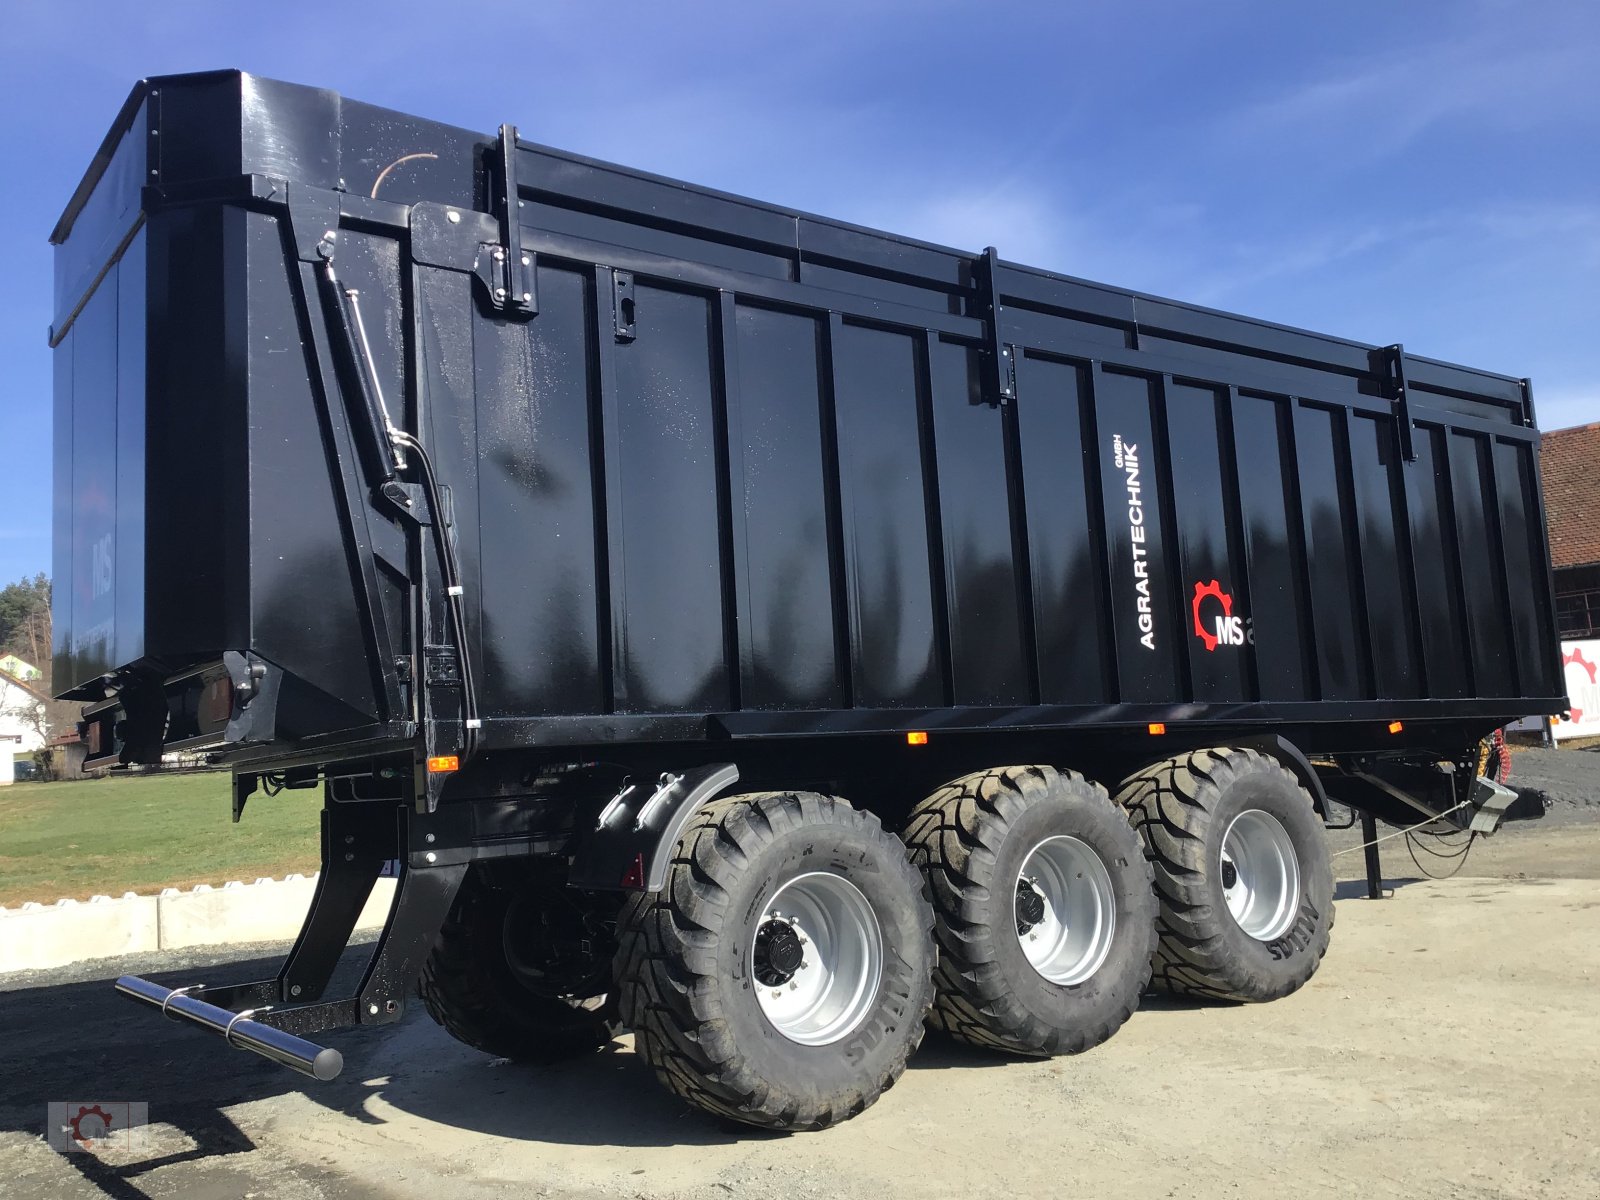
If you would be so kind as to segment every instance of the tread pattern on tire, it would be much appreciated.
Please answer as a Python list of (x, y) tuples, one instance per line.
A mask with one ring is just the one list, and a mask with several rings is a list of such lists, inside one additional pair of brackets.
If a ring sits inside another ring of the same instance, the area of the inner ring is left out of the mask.
[[(903, 833), (912, 862), (923, 873), (935, 912), (939, 957), (935, 971), (936, 999), (928, 1019), (931, 1026), (977, 1047), (1012, 1053), (1076, 1054), (1106, 1041), (1134, 1012), (1149, 976), (1134, 990), (1127, 1006), (1098, 1025), (1069, 1031), (1050, 1026), (1019, 1002), (992, 954), (992, 928), (960, 918), (961, 898), (984, 888), (972, 876), (973, 856), (980, 853), (992, 860), (999, 849), (998, 837), (1027, 804), (1022, 794), (1026, 788), (1046, 785), (1052, 775), (1105, 792), (1076, 773), (1047, 766), (1005, 766), (952, 781), (917, 805)], [(1155, 930), (1149, 929), (1150, 953), (1154, 950)], [(1010, 1038), (997, 1030), (1016, 1030)]]
[[(1211, 900), (1211, 874), (1203, 858), (1205, 829), (1210, 820), (1209, 801), (1245, 771), (1272, 770), (1290, 774), (1276, 760), (1253, 749), (1218, 747), (1158, 762), (1126, 780), (1117, 797), (1140, 833), (1154, 871), (1154, 884), (1159, 903), (1157, 925), (1159, 940), (1153, 964), (1152, 985), (1173, 994), (1227, 1002), (1258, 1002), (1281, 998), (1303, 986), (1317, 970), (1329, 944), (1326, 937), (1318, 938), (1315, 953), (1300, 956), (1296, 969), (1265, 993), (1245, 994), (1226, 978), (1225, 939), (1216, 929), (1220, 919)], [(1310, 811), (1312, 797), (1294, 780)], [(1329, 905), (1328, 928), (1333, 924), (1333, 908)]]
[(786, 1130), (819, 1130), (859, 1114), (897, 1081), (921, 1040), (924, 1011), (912, 1011), (909, 1003), (894, 1019), (912, 1034), (882, 1080), (868, 1080), (838, 1102), (808, 1105), (787, 1098), (737, 1053), (711, 980), (728, 897), (727, 886), (775, 835), (802, 827), (859, 824), (889, 843), (881, 866), (908, 865), (875, 816), (834, 797), (802, 792), (763, 792), (716, 799), (699, 810), (679, 840), (663, 891), (637, 894), (625, 903), (618, 922), (619, 951), (615, 973), (621, 1016), (635, 1033), (636, 1048), (668, 1090), (699, 1108), (738, 1122)]
[(486, 885), (469, 873), (420, 972), (416, 990), (431, 1018), (456, 1040), (490, 1055), (522, 1062), (549, 1063), (594, 1052), (610, 1042), (621, 1029), (607, 1009), (579, 1009), (554, 999), (527, 995), (514, 1011), (508, 1011), (508, 1001), (486, 975), (493, 967), (483, 962), (477, 939), (485, 935), (480, 923), (503, 920)]

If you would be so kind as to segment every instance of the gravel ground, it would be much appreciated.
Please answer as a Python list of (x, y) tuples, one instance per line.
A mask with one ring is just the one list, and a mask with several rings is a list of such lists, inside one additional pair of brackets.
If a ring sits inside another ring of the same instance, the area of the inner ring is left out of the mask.
[(1600, 807), (1600, 741), (1581, 748), (1548, 749), (1536, 746), (1512, 745), (1512, 765), (1508, 785), (1519, 789), (1535, 788), (1544, 792), (1554, 804), (1581, 807)]

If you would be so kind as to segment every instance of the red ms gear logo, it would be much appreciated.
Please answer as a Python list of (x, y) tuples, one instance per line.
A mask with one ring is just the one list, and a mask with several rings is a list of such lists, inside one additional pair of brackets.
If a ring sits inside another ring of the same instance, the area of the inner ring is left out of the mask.
[[(1203, 642), (1208, 652), (1215, 652), (1219, 646), (1241, 646), (1252, 640), (1244, 617), (1234, 615), (1232, 596), (1223, 589), (1218, 580), (1214, 579), (1208, 583), (1196, 582), (1191, 603), (1194, 635)], [(1213, 601), (1209, 606), (1203, 602)], [(1208, 615), (1203, 609), (1209, 609)]]
[[(1590, 663), (1585, 658), (1581, 647), (1575, 646), (1571, 651), (1563, 655), (1563, 666), (1576, 666), (1583, 670), (1587, 673), (1591, 686), (1600, 681), (1597, 677), (1597, 664)], [(1574, 723), (1579, 723), (1583, 721), (1584, 709), (1575, 706), (1570, 709), (1570, 720)]]

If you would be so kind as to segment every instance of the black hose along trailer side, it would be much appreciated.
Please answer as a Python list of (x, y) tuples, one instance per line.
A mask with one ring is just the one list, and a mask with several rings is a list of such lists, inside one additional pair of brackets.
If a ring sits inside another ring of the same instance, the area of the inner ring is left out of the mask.
[[(539, 147), (414, 119), (315, 90), (222, 71), (149, 80), (136, 87), (56, 230), (56, 678), (81, 702), (92, 764), (154, 764), (173, 750), (205, 751), (234, 771), (234, 816), (286, 788), (323, 787), (323, 871), (301, 936), (274, 979), (172, 990), (129, 977), (124, 993), (322, 1079), (340, 1068), (318, 1033), (398, 1020), (413, 989), (449, 1033), (491, 1054), (536, 1061), (598, 1048), (625, 1026), (667, 1087), (704, 1109), (768, 1128), (817, 1128), (859, 1112), (897, 1079), (927, 1023), (967, 1041), (1029, 1056), (1083, 1051), (1113, 1034), (1150, 984), (1202, 997), (1266, 1001), (1306, 982), (1328, 946), (1333, 878), (1321, 826), (1343, 814), (1495, 829), (1512, 795), (1478, 773), (1479, 740), (1515, 717), (1563, 710), (1530, 391), (1525, 381), (1166, 301), (813, 217)], [(328, 998), (332, 969), (375, 879), (397, 861), (398, 899), (356, 995)]]

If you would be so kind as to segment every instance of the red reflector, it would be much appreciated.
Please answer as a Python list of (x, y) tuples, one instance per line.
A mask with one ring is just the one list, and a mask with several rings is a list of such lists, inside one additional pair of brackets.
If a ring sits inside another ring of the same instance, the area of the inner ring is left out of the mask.
[(906, 734), (907, 744), (913, 746), (920, 746), (928, 744), (928, 734), (924, 731), (913, 731)]
[(1147, 728), (1149, 734), (1158, 736), (1166, 733), (1166, 727), (1164, 723), (1150, 723)]
[(448, 773), (458, 771), (460, 766), (459, 756), (453, 755), (428, 757), (427, 762), (427, 772), (432, 773)]
[(1387, 729), (1390, 734), (1399, 734), (1403, 729), (1403, 723), (1399, 721), (1393, 721), (1388, 724)]
[(645, 886), (645, 877), (642, 853), (638, 853), (621, 879), (620, 886), (626, 889), (642, 890)]

